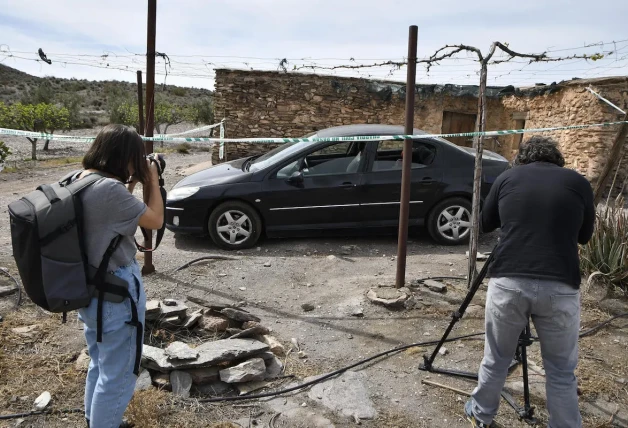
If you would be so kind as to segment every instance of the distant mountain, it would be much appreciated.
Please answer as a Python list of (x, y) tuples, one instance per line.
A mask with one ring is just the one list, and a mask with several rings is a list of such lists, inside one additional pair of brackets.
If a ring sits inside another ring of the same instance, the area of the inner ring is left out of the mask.
[[(0, 101), (9, 104), (50, 98), (50, 102), (56, 102), (64, 97), (77, 94), (79, 98), (81, 111), (88, 114), (103, 114), (106, 109), (108, 97), (127, 97), (131, 99), (137, 99), (137, 84), (119, 81), (94, 81), (48, 77), (36, 77), (0, 63)], [(156, 98), (163, 98), (174, 104), (189, 105), (207, 97), (213, 97), (213, 91), (204, 89), (155, 84)]]

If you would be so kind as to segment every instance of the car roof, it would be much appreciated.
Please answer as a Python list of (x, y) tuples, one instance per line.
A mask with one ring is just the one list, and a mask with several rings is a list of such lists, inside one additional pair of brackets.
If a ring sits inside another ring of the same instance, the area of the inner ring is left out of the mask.
[[(317, 136), (322, 138), (367, 135), (396, 135), (405, 133), (405, 127), (400, 125), (370, 124), (353, 124), (333, 127), (320, 130), (316, 133)], [(413, 135), (418, 135), (429, 134), (421, 129), (414, 128)]]

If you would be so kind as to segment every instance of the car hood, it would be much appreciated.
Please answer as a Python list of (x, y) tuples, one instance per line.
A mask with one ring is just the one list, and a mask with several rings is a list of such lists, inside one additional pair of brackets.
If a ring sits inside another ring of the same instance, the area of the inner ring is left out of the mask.
[(250, 180), (251, 174), (242, 170), (242, 165), (246, 159), (240, 159), (235, 161), (220, 164), (208, 168), (190, 175), (178, 182), (173, 188), (188, 187), (196, 186), (201, 187), (205, 186), (223, 184), (241, 182)]

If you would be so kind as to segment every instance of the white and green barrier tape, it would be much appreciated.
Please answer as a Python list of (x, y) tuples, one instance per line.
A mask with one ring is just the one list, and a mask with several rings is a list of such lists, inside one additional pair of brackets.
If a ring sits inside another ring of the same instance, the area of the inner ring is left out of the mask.
[[(376, 136), (355, 136), (337, 137), (281, 138), (217, 138), (195, 137), (170, 137), (166, 136), (150, 137), (142, 137), (143, 140), (148, 141), (185, 142), (238, 143), (279, 144), (285, 143), (314, 142), (359, 141), (377, 141), (415, 139), (438, 138), (469, 137), (479, 136), (490, 137), (517, 134), (584, 129), (596, 127), (608, 127), (628, 123), (628, 121), (616, 121), (610, 122), (541, 128), (537, 128), (460, 133), (438, 134), (398, 135)], [(35, 132), (0, 128), (0, 135), (18, 136), (48, 140), (92, 143), (95, 137), (82, 137)]]

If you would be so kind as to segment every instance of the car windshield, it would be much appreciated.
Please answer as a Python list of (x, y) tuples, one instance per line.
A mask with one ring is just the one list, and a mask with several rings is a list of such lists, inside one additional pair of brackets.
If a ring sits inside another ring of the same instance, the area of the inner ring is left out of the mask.
[(289, 143), (285, 143), (254, 160), (249, 166), (248, 170), (251, 172), (259, 171), (268, 167), (289, 157), (293, 154), (312, 144), (311, 142), (293, 142)]

